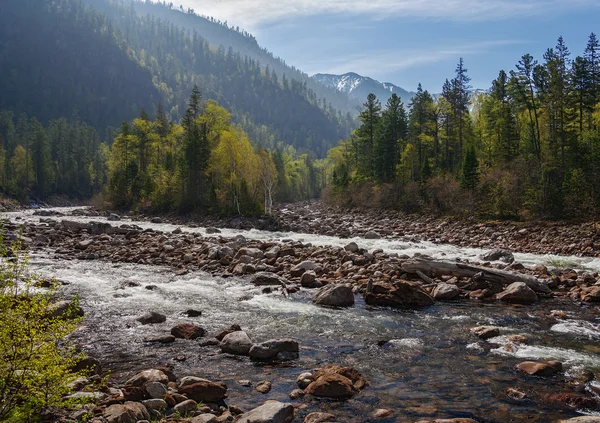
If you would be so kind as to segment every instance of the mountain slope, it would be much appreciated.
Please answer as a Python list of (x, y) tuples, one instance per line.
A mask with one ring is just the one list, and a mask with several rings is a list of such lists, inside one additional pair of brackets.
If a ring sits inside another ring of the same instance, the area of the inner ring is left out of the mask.
[(352, 72), (341, 75), (325, 74), (316, 74), (311, 77), (322, 84), (336, 89), (364, 102), (369, 93), (375, 94), (384, 105), (388, 98), (395, 92), (407, 106), (415, 93), (406, 90), (391, 83), (385, 82), (380, 82), (371, 78), (362, 76)]

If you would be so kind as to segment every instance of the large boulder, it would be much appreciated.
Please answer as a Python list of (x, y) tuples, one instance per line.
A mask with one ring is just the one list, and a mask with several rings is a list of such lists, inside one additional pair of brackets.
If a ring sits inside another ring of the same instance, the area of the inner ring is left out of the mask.
[(232, 354), (241, 355), (248, 355), (251, 348), (252, 348), (253, 344), (251, 340), (247, 334), (243, 331), (235, 331), (225, 336), (220, 343), (220, 347), (223, 352)]
[(312, 298), (312, 302), (319, 305), (342, 307), (348, 307), (354, 305), (355, 300), (352, 286), (348, 284), (329, 284), (319, 289)]
[(188, 384), (182, 385), (178, 388), (179, 393), (183, 394), (197, 402), (212, 403), (219, 402), (226, 398), (227, 386), (221, 382), (213, 382), (201, 379)]
[(108, 407), (104, 410), (103, 416), (107, 423), (136, 423), (140, 420), (150, 420), (150, 415), (144, 405), (140, 403), (127, 401), (123, 404), (115, 404)]
[(299, 352), (299, 346), (297, 341), (290, 339), (274, 339), (258, 344), (253, 345), (249, 351), (250, 357), (260, 359), (272, 359), (276, 358), (283, 359), (293, 359), (298, 358)]
[(359, 372), (352, 368), (332, 365), (328, 365), (318, 370), (313, 375), (314, 381), (309, 384), (305, 391), (309, 394), (320, 397), (325, 397), (339, 399), (346, 399), (351, 397), (368, 385), (367, 381)]
[(538, 299), (537, 295), (526, 283), (522, 282), (514, 282), (507, 287), (504, 291), (499, 293), (496, 297), (501, 301), (510, 303), (527, 304), (535, 303)]
[(517, 371), (528, 374), (529, 375), (543, 377), (547, 377), (555, 375), (561, 368), (555, 364), (557, 363), (547, 363), (528, 361), (518, 363), (515, 367)]
[(290, 272), (293, 278), (294, 277), (299, 277), (306, 271), (311, 270), (315, 270), (316, 266), (315, 262), (311, 261), (303, 261), (292, 268)]
[(370, 291), (365, 292), (364, 297), (367, 304), (379, 306), (386, 306), (404, 309), (418, 309), (433, 305), (435, 302), (433, 298), (417, 285), (406, 281), (397, 281), (393, 283), (381, 282), (375, 283)]
[(267, 401), (266, 403), (242, 415), (236, 423), (291, 423), (294, 418), (294, 408), (292, 404), (278, 402), (276, 401)]
[(502, 261), (506, 263), (510, 263), (514, 262), (514, 255), (509, 251), (501, 249), (494, 249), (482, 255), (480, 259), (487, 261)]
[(177, 325), (171, 329), (171, 334), (177, 338), (190, 340), (198, 338), (204, 336), (206, 332), (205, 329), (198, 325), (190, 323), (183, 323)]
[(461, 291), (456, 285), (445, 283), (439, 283), (434, 289), (432, 295), (435, 300), (442, 301), (453, 300), (460, 296)]
[(258, 272), (252, 276), (252, 283), (258, 286), (266, 286), (270, 285), (281, 286), (285, 286), (286, 280), (282, 277), (274, 273), (270, 272)]
[(129, 386), (142, 387), (146, 384), (150, 382), (159, 382), (163, 384), (167, 385), (169, 381), (169, 378), (163, 371), (155, 369), (151, 369), (140, 372), (129, 379), (125, 382), (125, 386)]
[(470, 332), (476, 336), (484, 340), (486, 340), (490, 338), (495, 337), (500, 335), (500, 331), (499, 328), (491, 326), (477, 326), (479, 327), (474, 327), (470, 329)]
[(135, 319), (143, 325), (153, 324), (157, 324), (162, 323), (166, 321), (166, 316), (162, 314), (155, 312), (149, 312)]

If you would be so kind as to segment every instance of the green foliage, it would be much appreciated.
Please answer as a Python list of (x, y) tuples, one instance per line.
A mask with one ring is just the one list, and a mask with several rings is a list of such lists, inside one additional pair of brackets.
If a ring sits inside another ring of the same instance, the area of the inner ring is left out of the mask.
[(0, 263), (0, 353), (0, 420), (14, 422), (34, 420), (43, 408), (59, 405), (62, 397), (69, 392), (68, 383), (78, 376), (70, 371), (80, 358), (66, 338), (75, 328), (75, 302), (60, 316), (53, 316), (51, 312), (51, 299), (54, 291), (44, 292), (35, 287), (37, 279), (29, 274), (26, 260), (16, 246), (8, 250), (3, 247), (1, 252), (4, 259)]
[(479, 165), (476, 154), (475, 147), (471, 145), (467, 150), (464, 159), (461, 174), (461, 188), (468, 190), (474, 190), (477, 186), (479, 182)]

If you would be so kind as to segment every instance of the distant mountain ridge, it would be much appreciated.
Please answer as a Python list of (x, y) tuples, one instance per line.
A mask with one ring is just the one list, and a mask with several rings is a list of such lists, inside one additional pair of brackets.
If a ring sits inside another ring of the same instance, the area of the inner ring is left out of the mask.
[(313, 79), (326, 86), (337, 89), (338, 91), (346, 93), (350, 96), (360, 100), (365, 100), (368, 94), (372, 93), (376, 95), (383, 105), (394, 92), (402, 99), (406, 106), (415, 94), (389, 82), (381, 82), (369, 77), (362, 76), (353, 72), (349, 72), (341, 75), (327, 74), (318, 73), (312, 76)]

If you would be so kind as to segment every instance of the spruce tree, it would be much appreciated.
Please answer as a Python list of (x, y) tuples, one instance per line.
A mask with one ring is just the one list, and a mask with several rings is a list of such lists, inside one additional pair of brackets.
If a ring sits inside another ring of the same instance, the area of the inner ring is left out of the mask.
[(475, 147), (472, 145), (470, 145), (467, 150), (463, 161), (460, 185), (462, 189), (473, 191), (479, 183), (479, 165), (476, 154)]

